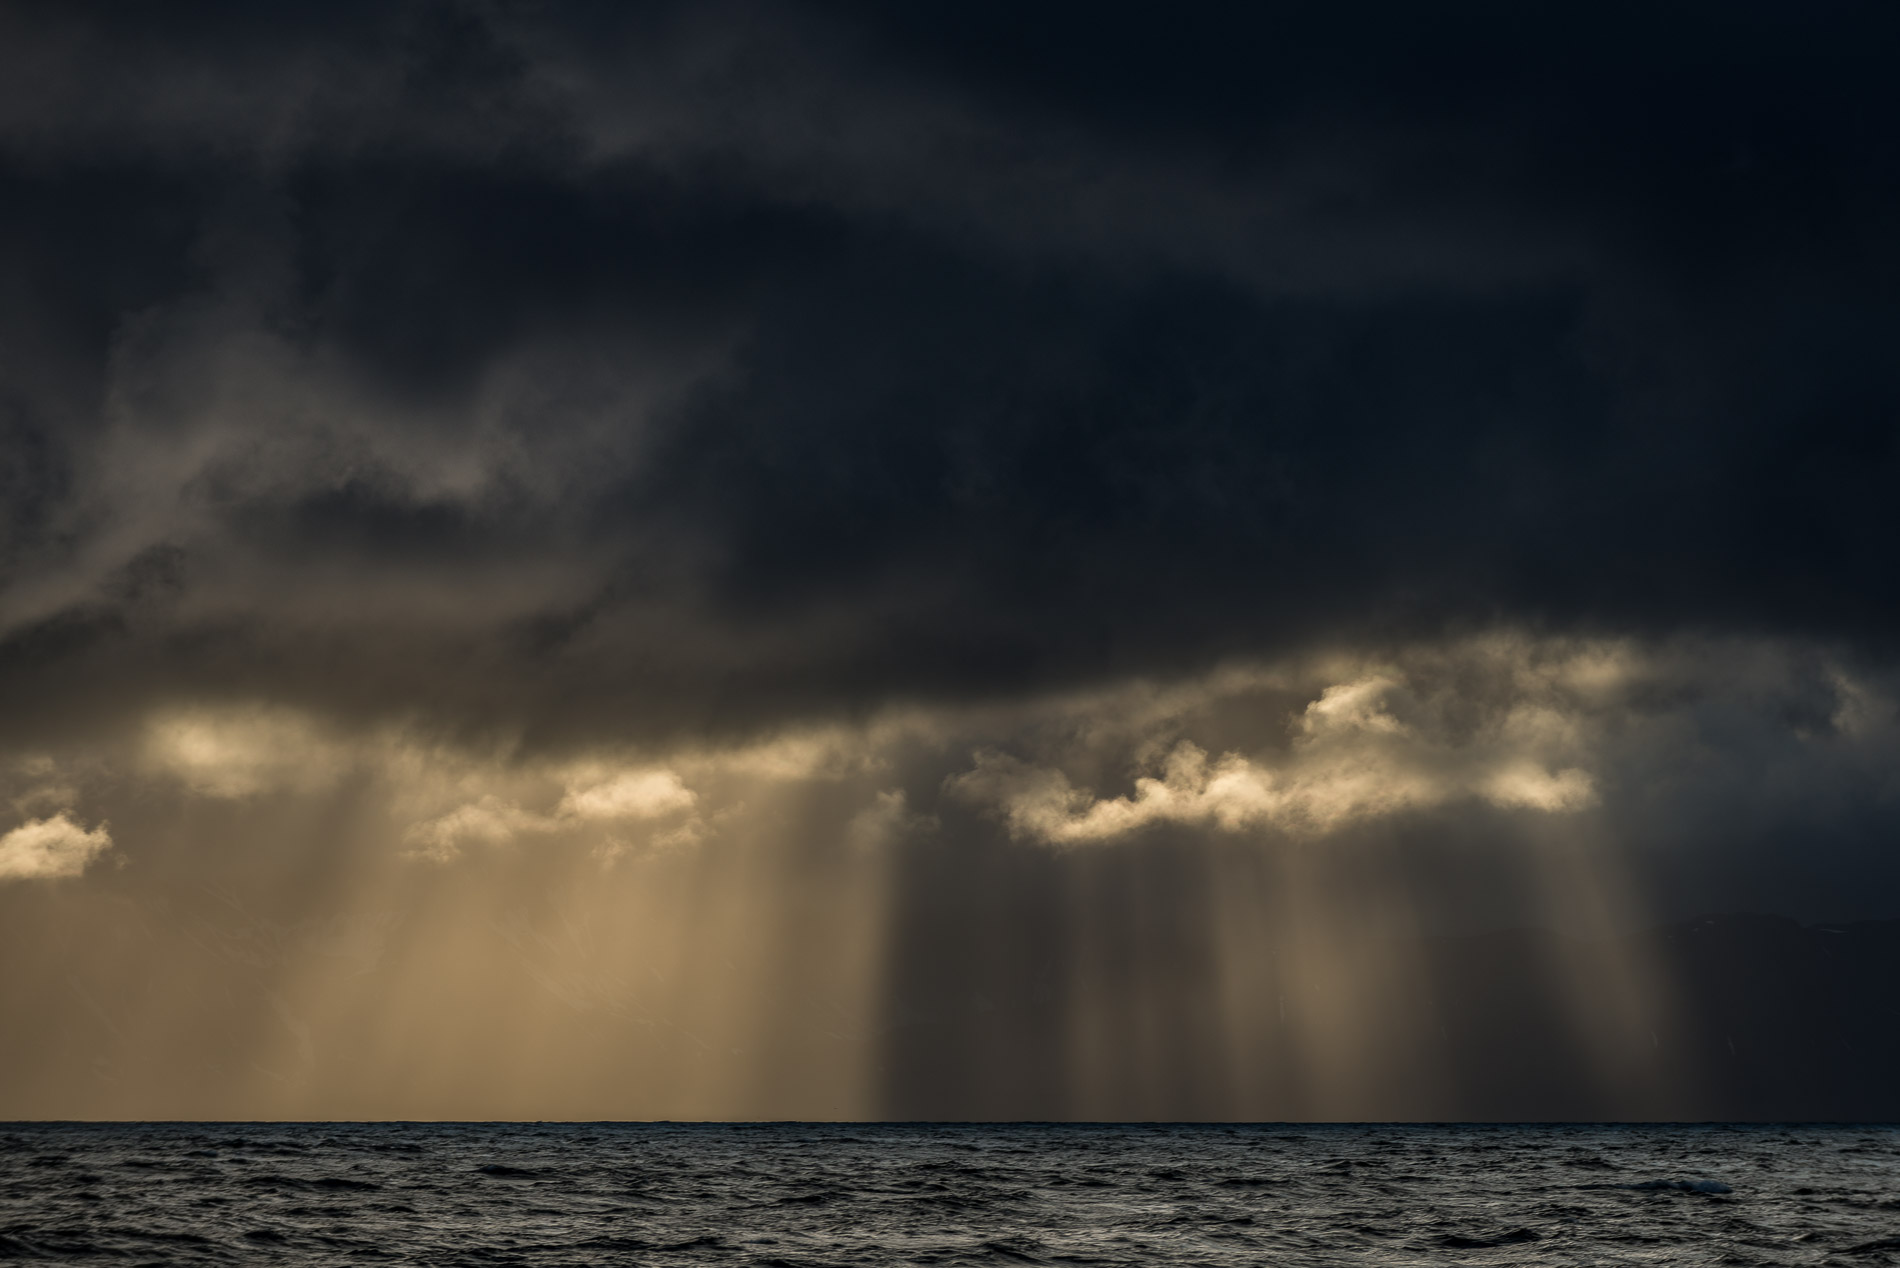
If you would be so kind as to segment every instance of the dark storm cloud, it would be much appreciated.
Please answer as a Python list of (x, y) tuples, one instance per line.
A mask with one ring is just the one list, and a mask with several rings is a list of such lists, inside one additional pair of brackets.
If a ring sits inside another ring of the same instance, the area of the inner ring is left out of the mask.
[(2, 95), (6, 647), (12, 729), (178, 693), (275, 695), (357, 714), (404, 708), (559, 737), (738, 725), (904, 696), (1017, 691), (1336, 642), (1379, 645), (1494, 624), (1663, 635), (1683, 628), (1814, 637), (1884, 655), (1894, 622), (1895, 339), (1893, 18), (1877, 8), (1342, 6), (1125, 12), (1062, 6), (436, 6), (12, 7)]
[[(1881, 1043), (1777, 1004), (1749, 1024), (1813, 1038), (1783, 1098), (1655, 1092), (1735, 1083), (1758, 1055), (1727, 1013), (1674, 1025), (1745, 978), (1849, 1002), (1879, 957), (1842, 976), (1823, 933), (1767, 929), (1800, 959), (1713, 959), (1684, 977), (1676, 943), (1610, 938), (1655, 917), (1751, 907), (1814, 920), (1896, 914), (1900, 332), (1900, 119), (1891, 6), (810, 4), (805, 3), (0, 4), (0, 806), (0, 979), (8, 1114), (513, 1116), (1804, 1114), (1879, 1107)], [(1425, 936), (1507, 924), (1566, 931), (1463, 943)]]

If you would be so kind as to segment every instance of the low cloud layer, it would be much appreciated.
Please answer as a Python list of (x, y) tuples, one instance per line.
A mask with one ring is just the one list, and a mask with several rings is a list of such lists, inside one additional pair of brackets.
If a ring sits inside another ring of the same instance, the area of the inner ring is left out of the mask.
[[(1893, 673), (1799, 643), (1694, 639), (1657, 642), (1496, 634), (1393, 650), (1237, 663), (1193, 678), (1141, 679), (988, 703), (890, 706), (858, 722), (804, 723), (726, 743), (624, 744), (546, 752), (521, 736), (470, 743), (413, 720), (355, 729), (277, 704), (161, 709), (125, 736), (14, 757), (14, 806), (63, 832), (81, 831), (64, 815), (123, 818), (145, 799), (230, 806), (235, 814), (353, 804), (357, 831), (387, 854), (450, 867), (473, 852), (581, 849), (601, 863), (771, 834), (784, 798), (830, 797), (833, 842), (950, 840), (1000, 833), (1021, 849), (1138, 844), (1161, 832), (1247, 847), (1334, 849), (1338, 840), (1525, 836), (1524, 850), (1553, 831), (1598, 843), (1659, 883), (1687, 860), (1725, 858), (1725, 875), (1765, 876), (1794, 839), (1809, 868), (1857, 867), (1861, 843), (1900, 816), (1900, 790), (1891, 773), (1900, 733)], [(1851, 906), (1855, 882), (1822, 887)], [(1723, 891), (1713, 882), (1698, 889), (1712, 903)]]

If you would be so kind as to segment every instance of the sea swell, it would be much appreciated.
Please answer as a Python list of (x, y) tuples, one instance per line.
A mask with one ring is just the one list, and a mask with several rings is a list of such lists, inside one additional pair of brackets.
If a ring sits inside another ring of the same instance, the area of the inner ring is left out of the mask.
[(584, 1124), (0, 1124), (0, 1261), (121, 1264), (383, 1263), (1004, 1265), (1580, 1263), (1900, 1263), (1900, 1129), (1856, 1126), (1453, 1126)]

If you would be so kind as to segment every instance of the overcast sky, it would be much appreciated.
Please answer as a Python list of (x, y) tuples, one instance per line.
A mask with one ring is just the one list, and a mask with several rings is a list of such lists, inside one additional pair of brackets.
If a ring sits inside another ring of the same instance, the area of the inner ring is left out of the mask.
[[(0, 989), (41, 1036), (12, 1050), (18, 1103), (153, 1114), (225, 1079), (179, 1033), (279, 1052), (247, 1112), (403, 1105), (398, 1006), (527, 955), (519, 930), (650, 920), (643, 941), (564, 946), (562, 964), (459, 1005), (658, 1017), (623, 981), (738, 956), (714, 1027), (766, 1028), (764, 963), (882, 1032), (947, 964), (1027, 987), (1060, 962), (1080, 1028), (1138, 1026), (1085, 1005), (1079, 979), (1199, 990), (1237, 943), (1177, 957), (1183, 929), (1279, 924), (1288, 945), (1528, 924), (1615, 930), (1714, 909), (1836, 920), (1900, 916), (1900, 162), (1899, 11), (1882, 4), (798, 4), (39, 4), (0, 4), (0, 794)], [(875, 1112), (876, 1056), (764, 1083), (738, 1072), (656, 1105)], [(387, 1012), (347, 1012), (344, 986), (298, 987), (360, 933)], [(72, 1069), (98, 1037), (156, 1057), (117, 1102)], [(388, 1053), (325, 1083), (308, 1034), (327, 1025)], [(100, 994), (153, 971), (183, 985), (135, 1019)], [(231, 951), (230, 912), (270, 953)], [(597, 1032), (603, 1070), (637, 1039)], [(471, 1072), (465, 1106), (507, 1108)], [(1257, 900), (1208, 877), (1255, 876)]]

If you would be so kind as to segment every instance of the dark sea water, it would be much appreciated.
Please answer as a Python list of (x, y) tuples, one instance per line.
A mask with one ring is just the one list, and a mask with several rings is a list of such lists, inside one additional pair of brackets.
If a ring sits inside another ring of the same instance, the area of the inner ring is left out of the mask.
[(611, 1264), (1900, 1264), (1900, 1128), (1821, 1126), (1548, 1127), (1302, 1126), (283, 1124), (0, 1124), (0, 1259), (115, 1265), (220, 1263)]

